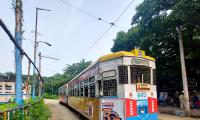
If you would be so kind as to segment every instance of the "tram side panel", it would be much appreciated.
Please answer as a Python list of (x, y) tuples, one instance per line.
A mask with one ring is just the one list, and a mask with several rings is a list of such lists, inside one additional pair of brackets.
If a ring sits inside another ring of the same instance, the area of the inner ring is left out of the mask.
[(82, 97), (81, 97), (69, 96), (68, 99), (68, 105), (78, 112), (83, 115), (90, 120), (99, 120), (99, 98)]

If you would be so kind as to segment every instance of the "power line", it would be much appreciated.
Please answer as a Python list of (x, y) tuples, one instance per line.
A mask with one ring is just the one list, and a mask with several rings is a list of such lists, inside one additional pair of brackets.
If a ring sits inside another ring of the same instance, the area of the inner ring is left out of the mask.
[(121, 26), (117, 25), (113, 22), (110, 22), (106, 20), (101, 17), (97, 17), (96, 15), (92, 14), (91, 13), (84, 10), (76, 6), (75, 6), (72, 4), (63, 0), (59, 0), (59, 1), (68, 6), (72, 7), (76, 9), (84, 14), (85, 14), (99, 21), (101, 21), (107, 24), (109, 24), (116, 27), (124, 29), (128, 29), (128, 28)]
[(28, 55), (21, 47), (16, 41), (15, 39), (10, 32), (5, 24), (0, 17), (0, 25), (6, 33), (17, 49), (20, 51), (21, 55), (23, 55), (27, 58), (30, 63), (32, 63), (32, 64), (36, 69), (38, 73), (39, 77), (41, 77), (42, 78), (39, 70), (36, 65), (31, 59)]
[(101, 37), (98, 37), (98, 39), (94, 41), (94, 42), (84, 53), (81, 57), (82, 58), (86, 53), (87, 55), (87, 53), (99, 40), (110, 30), (121, 17), (133, 3), (135, 0), (132, 0), (127, 6), (115, 20), (113, 24), (112, 22), (109, 27), (99, 36)]
[(112, 25), (108, 27), (100, 36), (99, 38), (98, 36), (98, 40), (97, 38), (92, 45), (82, 54), (81, 59), (85, 54), (89, 53), (88, 52), (99, 40), (111, 29)]

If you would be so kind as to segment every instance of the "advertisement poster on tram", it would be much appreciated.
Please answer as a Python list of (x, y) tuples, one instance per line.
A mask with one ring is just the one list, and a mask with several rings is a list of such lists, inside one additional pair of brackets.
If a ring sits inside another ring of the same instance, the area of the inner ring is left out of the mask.
[(101, 102), (101, 120), (112, 120), (110, 119), (119, 120), (123, 120), (124, 118), (123, 110), (124, 106), (123, 104), (123, 100), (119, 99), (102, 99)]

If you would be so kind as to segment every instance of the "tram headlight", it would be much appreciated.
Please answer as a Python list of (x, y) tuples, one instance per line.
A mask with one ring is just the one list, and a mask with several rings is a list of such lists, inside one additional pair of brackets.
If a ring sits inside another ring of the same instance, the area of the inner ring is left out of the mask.
[(145, 108), (139, 108), (139, 110), (140, 114), (144, 114), (145, 112)]

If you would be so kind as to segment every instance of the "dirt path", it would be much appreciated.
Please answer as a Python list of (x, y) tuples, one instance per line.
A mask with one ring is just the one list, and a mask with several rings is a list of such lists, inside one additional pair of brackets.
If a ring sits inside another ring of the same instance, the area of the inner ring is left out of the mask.
[(163, 114), (159, 114), (159, 120), (200, 120), (200, 118), (193, 118), (185, 117), (181, 117), (174, 115)]
[(80, 120), (80, 119), (77, 114), (73, 112), (66, 107), (62, 105), (61, 106), (58, 102), (58, 100), (45, 99), (45, 105), (46, 103), (49, 107), (51, 112), (52, 112), (51, 117), (49, 120)]

